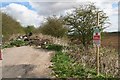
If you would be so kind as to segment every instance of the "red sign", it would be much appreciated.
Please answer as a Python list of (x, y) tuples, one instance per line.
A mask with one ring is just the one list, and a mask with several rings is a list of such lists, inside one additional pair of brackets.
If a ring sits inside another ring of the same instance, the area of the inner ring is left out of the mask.
[(93, 39), (93, 43), (98, 46), (100, 46), (101, 42), (100, 38), (101, 40), (100, 31), (97, 26), (95, 29), (94, 27)]
[(93, 37), (93, 40), (100, 40), (100, 34), (99, 36), (97, 32)]

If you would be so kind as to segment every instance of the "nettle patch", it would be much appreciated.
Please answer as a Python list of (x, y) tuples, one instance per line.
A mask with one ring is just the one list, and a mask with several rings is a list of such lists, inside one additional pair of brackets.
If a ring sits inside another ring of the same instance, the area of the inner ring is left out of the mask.
[[(101, 47), (100, 50), (100, 73), (105, 74), (107, 77), (107, 75), (111, 75), (113, 77), (117, 77), (118, 75), (118, 67), (119, 69), (118, 62), (118, 52), (114, 49), (107, 48), (103, 47)], [(69, 48), (67, 52), (68, 55), (76, 61), (74, 62), (78, 62), (77, 63), (82, 65), (87, 68), (97, 69), (96, 68), (96, 56), (95, 49), (93, 48), (89, 48), (89, 50), (87, 50), (81, 47), (82, 48), (78, 47), (74, 46), (74, 47)]]
[[(64, 78), (68, 77), (83, 78), (113, 78), (118, 76), (118, 54), (116, 50), (108, 48), (102, 47), (100, 49), (100, 74), (101, 75), (97, 76), (96, 71), (96, 56), (95, 49), (92, 47), (91, 46), (87, 49), (85, 49), (85, 48), (81, 46), (83, 45), (77, 46), (72, 45), (74, 46), (69, 46), (63, 47), (63, 49), (59, 51), (56, 51), (56, 53), (53, 57), (51, 61), (52, 61), (53, 65), (51, 67), (54, 72), (53, 75), (57, 77)], [(51, 48), (54, 49), (54, 47)]]
[(67, 55), (69, 54), (65, 53), (64, 53), (60, 51), (61, 52), (56, 52), (56, 53), (53, 57), (51, 61), (52, 61), (53, 65), (51, 67), (54, 72), (52, 73), (55, 77), (62, 78), (105, 78), (110, 77), (112, 76), (107, 75), (107, 76), (104, 74), (100, 74), (98, 77), (96, 74), (96, 70), (91, 68), (88, 68), (84, 66), (79, 63), (77, 63), (74, 59)]

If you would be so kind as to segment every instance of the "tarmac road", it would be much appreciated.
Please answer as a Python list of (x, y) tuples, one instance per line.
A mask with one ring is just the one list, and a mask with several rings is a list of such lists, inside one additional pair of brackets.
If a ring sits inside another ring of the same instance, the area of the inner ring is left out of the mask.
[(36, 49), (32, 47), (26, 46), (21, 46), (23, 47), (18, 47), (8, 48), (3, 50), (3, 56), (2, 71), (2, 77), (5, 78), (49, 78), (53, 77), (51, 75), (52, 70), (48, 67), (51, 65), (50, 58), (51, 60), (51, 55), (55, 52), (51, 51), (47, 51), (42, 49)]

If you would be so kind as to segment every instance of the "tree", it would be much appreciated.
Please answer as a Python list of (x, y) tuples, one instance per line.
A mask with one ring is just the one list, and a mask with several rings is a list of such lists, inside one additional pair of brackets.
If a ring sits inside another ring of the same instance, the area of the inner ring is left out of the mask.
[(55, 16), (51, 16), (53, 17), (48, 17), (47, 20), (40, 28), (41, 33), (48, 35), (50, 35), (56, 37), (63, 37), (65, 34), (67, 30), (64, 26), (62, 18), (58, 18)]
[(32, 32), (32, 33), (36, 30), (34, 26), (26, 26), (28, 27), (24, 27), (24, 30), (26, 34), (28, 34)]
[(2, 38), (3, 42), (4, 42), (8, 41), (11, 36), (15, 34), (24, 34), (24, 31), (22, 27), (19, 22), (18, 22), (11, 17), (4, 13), (2, 13), (0, 12), (2, 15), (2, 30), (3, 40)]
[[(93, 28), (97, 26), (97, 14), (100, 10), (97, 8), (96, 8), (94, 4), (88, 4), (86, 5), (80, 5), (80, 7), (74, 9), (74, 11), (70, 14), (68, 14), (66, 15), (64, 21), (65, 19), (66, 25), (70, 26), (69, 27), (68, 36), (71, 38), (69, 39), (76, 40), (78, 44), (78, 42), (82, 43), (85, 47), (89, 46), (87, 45), (92, 43), (93, 29)], [(108, 18), (104, 12), (102, 11), (100, 12), (99, 21), (99, 25), (100, 23), (99, 28), (101, 32), (104, 28), (103, 25), (107, 23)]]

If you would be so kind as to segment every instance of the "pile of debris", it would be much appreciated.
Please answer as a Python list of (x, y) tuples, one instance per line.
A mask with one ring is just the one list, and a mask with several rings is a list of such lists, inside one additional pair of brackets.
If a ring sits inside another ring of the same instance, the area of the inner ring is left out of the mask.
[(15, 39), (20, 40), (27, 41), (28, 43), (28, 45), (32, 46), (41, 47), (45, 47), (46, 44), (50, 44), (51, 41), (48, 39), (44, 39), (37, 36), (33, 37), (32, 38), (32, 33), (28, 33), (30, 34), (22, 35), (19, 36)]
[[(29, 41), (29, 45), (31, 46), (44, 47), (46, 46), (44, 45), (50, 44), (50, 40), (48, 39), (36, 38), (31, 39)], [(37, 37), (37, 36), (36, 35), (36, 37)]]
[(34, 34), (34, 35), (31, 33), (23, 35), (18, 34), (17, 36), (17, 34), (12, 36), (11, 35), (10, 41), (19, 40), (21, 40), (27, 42), (27, 45), (39, 47), (45, 47), (48, 43), (48, 45), (51, 44), (56, 44), (60, 45), (65, 46), (67, 45), (67, 41), (65, 39), (53, 37), (51, 36), (40, 34)]

